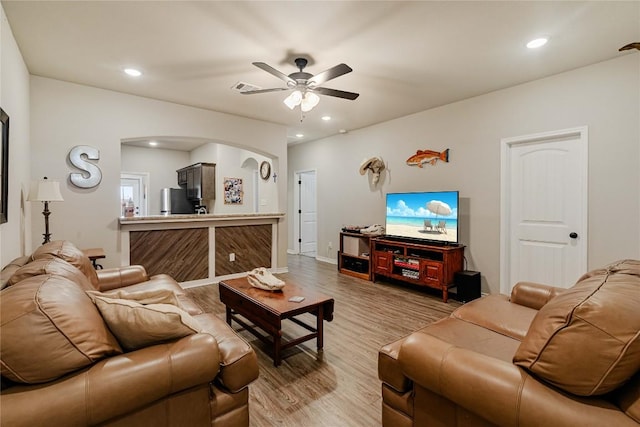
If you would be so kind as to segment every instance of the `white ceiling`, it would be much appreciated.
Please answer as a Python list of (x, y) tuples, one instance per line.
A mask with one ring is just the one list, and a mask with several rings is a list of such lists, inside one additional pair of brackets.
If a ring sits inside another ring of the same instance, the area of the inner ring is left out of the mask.
[[(612, 58), (638, 51), (617, 52), (620, 46), (640, 40), (640, 1), (463, 2), (453, 1), (327, 1), (160, 1), (1, 1), (30, 74), (178, 103), (286, 125), (289, 142), (300, 141), (295, 135), (303, 132), (305, 142), (339, 133), (341, 129), (349, 131)], [(252, 65), (254, 61), (264, 62), (287, 74), (297, 71), (292, 60), (302, 54), (311, 60), (306, 70), (314, 75), (344, 61), (355, 71), (330, 81), (322, 86), (361, 93), (355, 102), (322, 95), (320, 104), (301, 121), (300, 109), (290, 110), (281, 102), (289, 92), (242, 95), (230, 88), (240, 80), (263, 88), (284, 87), (284, 82)], [(525, 49), (526, 41), (541, 36), (549, 37), (549, 43), (539, 50)], [(145, 75), (135, 79), (121, 73), (125, 67), (138, 67)], [(320, 119), (325, 113), (333, 118), (329, 123)]]

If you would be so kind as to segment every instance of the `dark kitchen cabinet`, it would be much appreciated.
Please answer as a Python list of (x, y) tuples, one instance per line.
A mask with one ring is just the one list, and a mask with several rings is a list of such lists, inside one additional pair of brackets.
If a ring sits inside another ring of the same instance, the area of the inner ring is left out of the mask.
[(177, 170), (178, 181), (178, 185), (186, 187), (187, 197), (190, 200), (211, 200), (215, 199), (215, 164), (211, 163), (196, 163), (196, 164)]

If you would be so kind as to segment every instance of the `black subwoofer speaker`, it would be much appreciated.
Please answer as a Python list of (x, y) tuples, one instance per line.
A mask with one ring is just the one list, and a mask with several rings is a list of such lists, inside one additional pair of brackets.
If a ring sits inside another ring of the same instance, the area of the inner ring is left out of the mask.
[(463, 270), (458, 272), (454, 273), (454, 283), (456, 288), (455, 292), (452, 292), (452, 297), (457, 300), (463, 302), (467, 302), (479, 298), (481, 295), (481, 277), (480, 272), (467, 270)]

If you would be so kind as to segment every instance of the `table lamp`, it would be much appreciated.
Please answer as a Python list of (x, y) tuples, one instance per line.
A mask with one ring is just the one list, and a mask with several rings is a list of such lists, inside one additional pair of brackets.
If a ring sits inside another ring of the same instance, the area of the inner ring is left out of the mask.
[(30, 192), (27, 200), (32, 201), (40, 201), (44, 202), (44, 208), (43, 213), (45, 220), (45, 230), (43, 244), (50, 242), (51, 233), (49, 233), (49, 218), (50, 212), (48, 206), (49, 202), (58, 201), (64, 201), (64, 200), (60, 192), (59, 182), (55, 181), (51, 181), (44, 177), (44, 179), (37, 182), (37, 185), (33, 185)]

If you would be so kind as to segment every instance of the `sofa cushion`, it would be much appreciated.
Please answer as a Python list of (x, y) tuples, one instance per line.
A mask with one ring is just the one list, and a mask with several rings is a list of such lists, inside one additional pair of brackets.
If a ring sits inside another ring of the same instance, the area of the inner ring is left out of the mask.
[(514, 362), (554, 385), (571, 393), (584, 396), (601, 395), (617, 388), (630, 379), (640, 368), (640, 289), (640, 261), (624, 260), (582, 277), (576, 285), (552, 299), (537, 314), (525, 338), (514, 356)]
[(72, 281), (85, 290), (89, 290), (94, 289), (87, 277), (78, 269), (69, 263), (59, 258), (42, 258), (31, 262), (16, 270), (8, 282), (6, 286), (12, 286), (27, 278), (44, 274), (50, 274), (62, 276)]
[(25, 279), (16, 286), (12, 286), (2, 291), (0, 298), (0, 326), (2, 333), (0, 337), (0, 367), (2, 375), (16, 382), (34, 384), (54, 380), (68, 373), (87, 366), (104, 357), (122, 353), (120, 346), (108, 329), (95, 306), (80, 287), (65, 277), (55, 275), (45, 274)]
[(148, 290), (166, 289), (172, 291), (176, 296), (179, 302), (179, 306), (190, 314), (195, 315), (203, 313), (201, 307), (196, 304), (185, 292), (178, 283), (170, 276), (166, 274), (159, 274), (150, 277), (147, 281), (127, 286), (126, 288), (128, 292), (136, 292)]
[(488, 296), (472, 301), (456, 309), (450, 316), (453, 317), (520, 341), (524, 338), (537, 312), (537, 310), (522, 305), (511, 303), (505, 295), (488, 295)]
[(110, 298), (90, 291), (90, 296), (94, 301), (109, 328), (118, 339), (123, 348), (130, 350), (141, 348), (160, 342), (180, 338), (201, 331), (198, 323), (187, 312), (172, 304), (142, 304), (136, 301), (117, 298)]
[(91, 262), (87, 256), (71, 242), (67, 241), (52, 241), (41, 246), (35, 250), (31, 256), (33, 260), (54, 257), (63, 259), (77, 268), (88, 278), (94, 288), (98, 290), (98, 278), (95, 270)]

